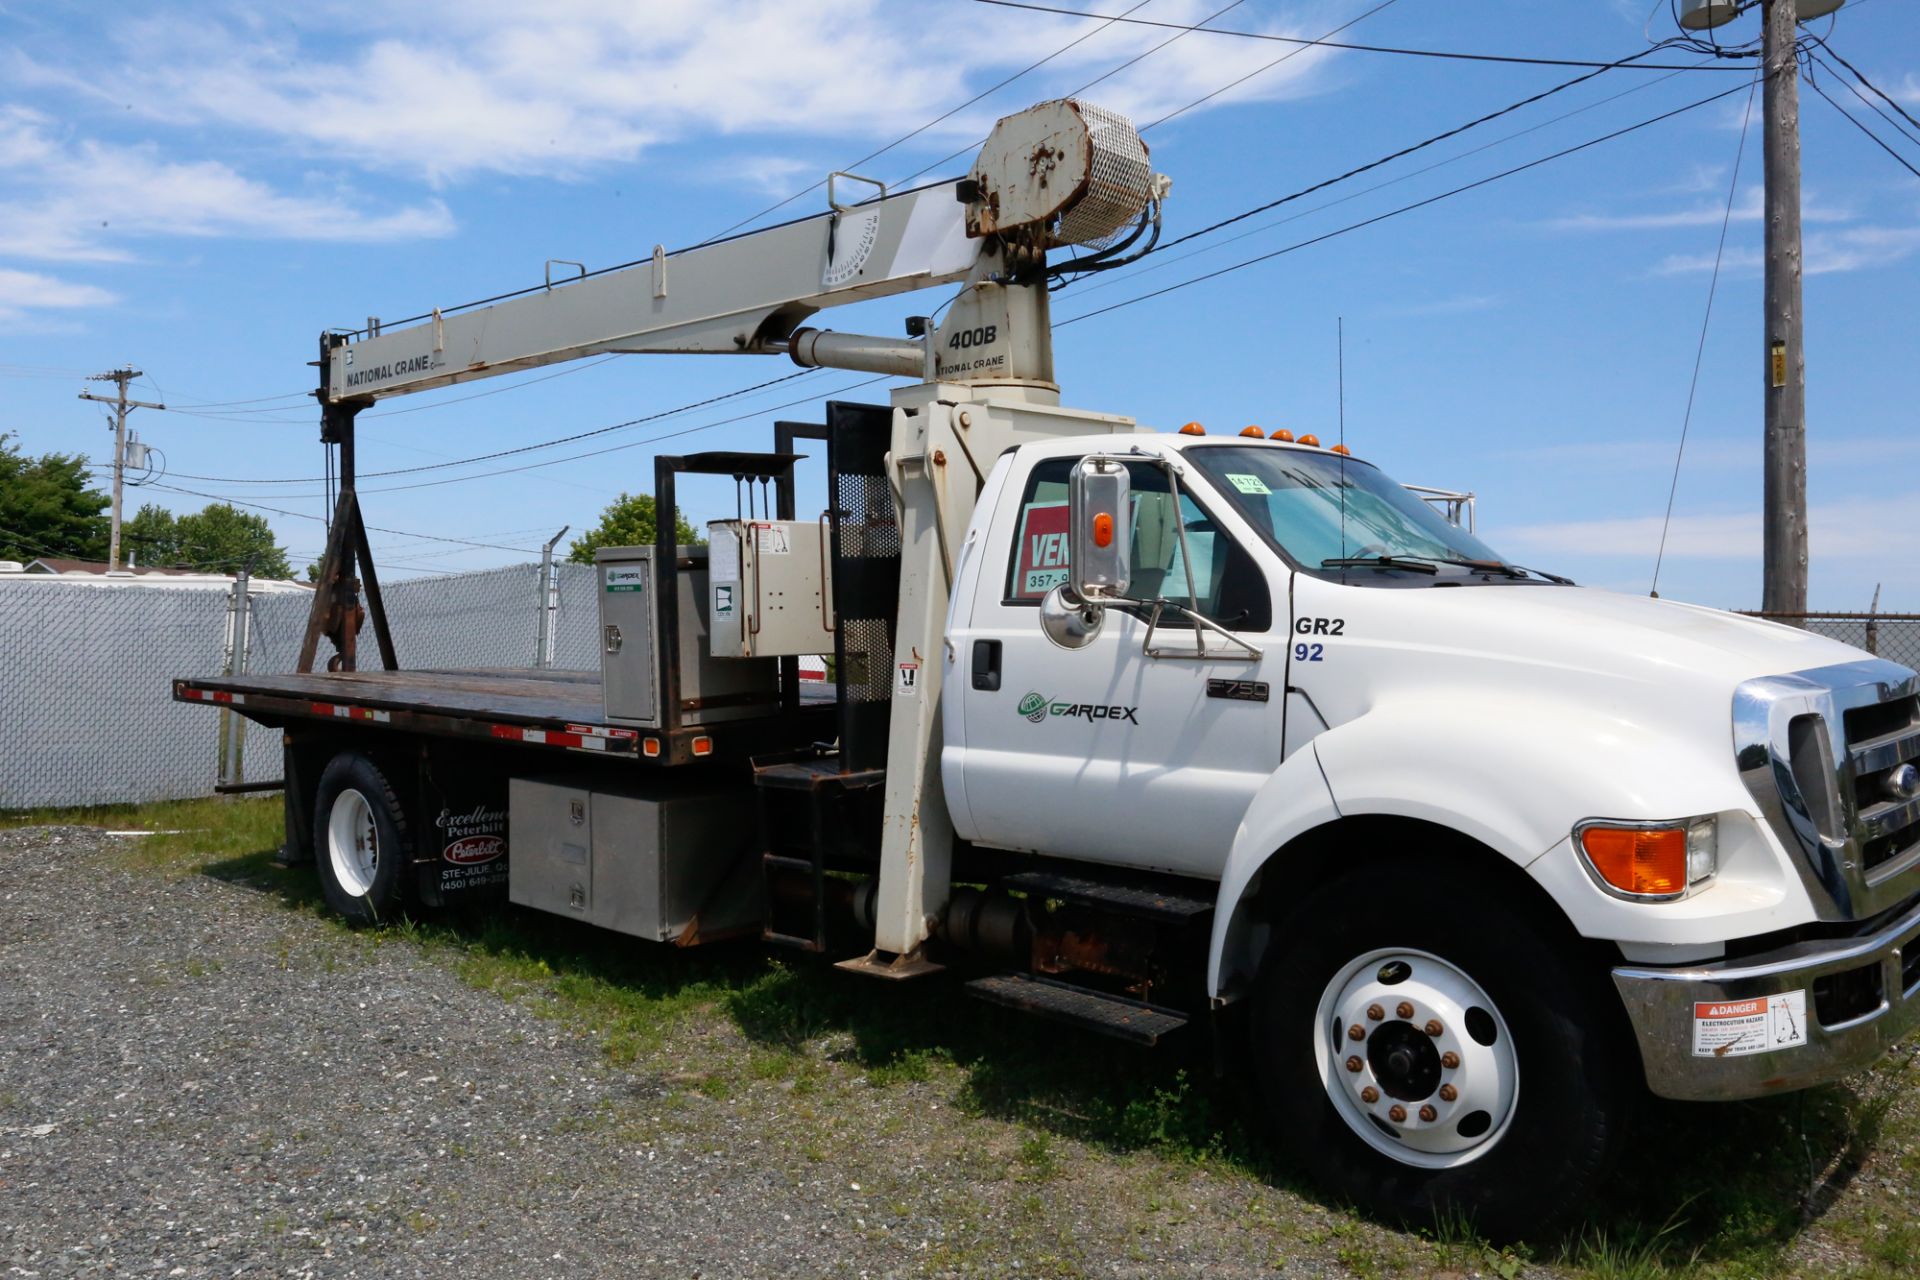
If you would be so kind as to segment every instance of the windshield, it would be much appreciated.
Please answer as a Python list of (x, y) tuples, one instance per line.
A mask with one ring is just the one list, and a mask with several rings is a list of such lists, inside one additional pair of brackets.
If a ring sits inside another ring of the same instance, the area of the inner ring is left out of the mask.
[(1187, 449), (1183, 456), (1206, 474), (1246, 519), (1284, 553), (1307, 570), (1342, 573), (1372, 570), (1435, 573), (1438, 566), (1473, 562), (1482, 567), (1506, 567), (1498, 554), (1470, 533), (1451, 524), (1425, 502), (1371, 465), (1335, 454), (1255, 445), (1226, 445)]

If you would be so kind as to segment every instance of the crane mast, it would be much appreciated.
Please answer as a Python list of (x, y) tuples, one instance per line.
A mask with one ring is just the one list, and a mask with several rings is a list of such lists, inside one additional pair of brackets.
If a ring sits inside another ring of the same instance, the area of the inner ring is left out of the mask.
[[(1110, 266), (1157, 223), (1169, 182), (1149, 169), (1145, 145), (1125, 116), (1065, 98), (999, 120), (966, 178), (853, 203), (840, 200), (842, 184), (871, 182), (845, 173), (828, 179), (828, 212), (673, 253), (656, 246), (649, 261), (556, 280), (550, 260), (544, 284), (485, 304), (431, 311), (402, 323), (323, 333), (319, 359), (323, 441), (338, 446), (340, 491), (298, 669), (311, 671), (322, 635), (335, 644), (331, 669), (354, 669), (357, 633), (370, 614), (384, 666), (398, 667), (354, 486), (353, 426), (356, 415), (379, 400), (603, 354), (786, 355), (802, 366), (844, 368), (914, 378), (893, 392), (889, 470), (901, 541), (900, 595), (893, 654), (897, 667), (917, 673), (891, 700), (874, 952), (848, 965), (884, 976), (908, 976), (930, 967), (919, 951), (947, 897), (952, 830), (939, 786), (939, 697), (949, 653), (943, 633), (955, 566), (986, 473), (1004, 450), (1035, 439), (1133, 431), (1130, 418), (1063, 408), (1053, 374), (1047, 251), (1077, 245), (1074, 267)], [(947, 285), (961, 285), (939, 326), (915, 319), (904, 337), (855, 335), (805, 327), (802, 322), (830, 307)]]

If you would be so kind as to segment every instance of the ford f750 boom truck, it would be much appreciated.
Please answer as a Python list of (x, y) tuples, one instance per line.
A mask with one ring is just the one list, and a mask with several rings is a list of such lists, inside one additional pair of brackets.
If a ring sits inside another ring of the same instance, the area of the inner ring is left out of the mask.
[[(1389, 1213), (1464, 1210), (1492, 1230), (1526, 1230), (1570, 1210), (1599, 1174), (1636, 1095), (1713, 1101), (1799, 1089), (1866, 1066), (1920, 1014), (1920, 713), (1914, 672), (1801, 631), (1684, 605), (1605, 593), (1513, 565), (1361, 459), (1286, 434), (1163, 432), (1059, 403), (1048, 333), (1049, 278), (1123, 261), (1156, 234), (1167, 188), (1128, 121), (1082, 102), (1054, 101), (1001, 120), (965, 179), (848, 203), (836, 174), (825, 214), (485, 303), (321, 339), (322, 438), (339, 446), (342, 489), (298, 673), (177, 680), (176, 698), (220, 705), (284, 732), (287, 855), (312, 864), (333, 907), (358, 922), (491, 895), (637, 937), (689, 946), (746, 932), (817, 953), (854, 931), (840, 966), (868, 978), (915, 980), (946, 969), (987, 1000), (1148, 1045), (1201, 1022), (1246, 1074), (1281, 1141), (1338, 1192)], [(912, 378), (885, 406), (829, 403), (824, 424), (777, 423), (775, 449), (656, 458), (660, 511), (694, 475), (777, 492), (777, 502), (710, 525), (706, 546), (651, 545), (599, 552), (601, 672), (407, 671), (392, 643), (353, 485), (353, 415), (384, 398), (604, 352), (764, 354)], [(959, 286), (941, 324), (911, 319), (903, 339), (802, 328), (819, 309), (935, 286)], [(797, 512), (793, 465), (803, 447), (825, 451), (829, 496), (819, 516)], [(797, 682), (797, 656), (833, 652), (830, 698)], [(358, 633), (369, 620), (382, 669), (361, 670)]]

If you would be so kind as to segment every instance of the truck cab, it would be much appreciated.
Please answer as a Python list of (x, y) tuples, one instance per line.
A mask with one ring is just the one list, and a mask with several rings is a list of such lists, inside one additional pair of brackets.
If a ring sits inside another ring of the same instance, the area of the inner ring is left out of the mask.
[[(1867, 1063), (1920, 1015), (1919, 711), (1914, 672), (1803, 631), (1707, 609), (1595, 590), (1509, 562), (1361, 458), (1292, 440), (1187, 432), (1034, 443), (1005, 454), (988, 479), (957, 568), (948, 632), (942, 775), (957, 837), (977, 845), (1202, 879), (1218, 886), (1204, 992), (1217, 1009), (1244, 1007), (1270, 1077), (1292, 1081), (1274, 1109), (1296, 1133), (1343, 1127), (1375, 1195), (1396, 1165), (1471, 1184), (1540, 1139), (1512, 1134), (1521, 1082), (1588, 1127), (1615, 1121), (1630, 1077), (1673, 1099), (1747, 1098), (1830, 1079)], [(1560, 1134), (1562, 1150), (1592, 1150), (1597, 1132)]]

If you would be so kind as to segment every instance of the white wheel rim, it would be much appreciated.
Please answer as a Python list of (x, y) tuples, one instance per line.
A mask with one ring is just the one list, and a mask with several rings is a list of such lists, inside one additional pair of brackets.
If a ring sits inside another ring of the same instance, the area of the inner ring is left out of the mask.
[(350, 896), (365, 897), (370, 893), (378, 869), (379, 857), (377, 830), (371, 805), (358, 790), (348, 788), (337, 795), (330, 811), (328, 829), (328, 851), (332, 869), (337, 881)]
[(1317, 1064), (1328, 1097), (1343, 1120), (1370, 1147), (1403, 1164), (1432, 1170), (1470, 1163), (1497, 1145), (1511, 1123), (1519, 1085), (1518, 1065), (1509, 1029), (1496, 1005), (1481, 986), (1456, 966), (1427, 952), (1399, 947), (1372, 951), (1353, 959), (1331, 977), (1319, 1002), (1313, 1036)]

